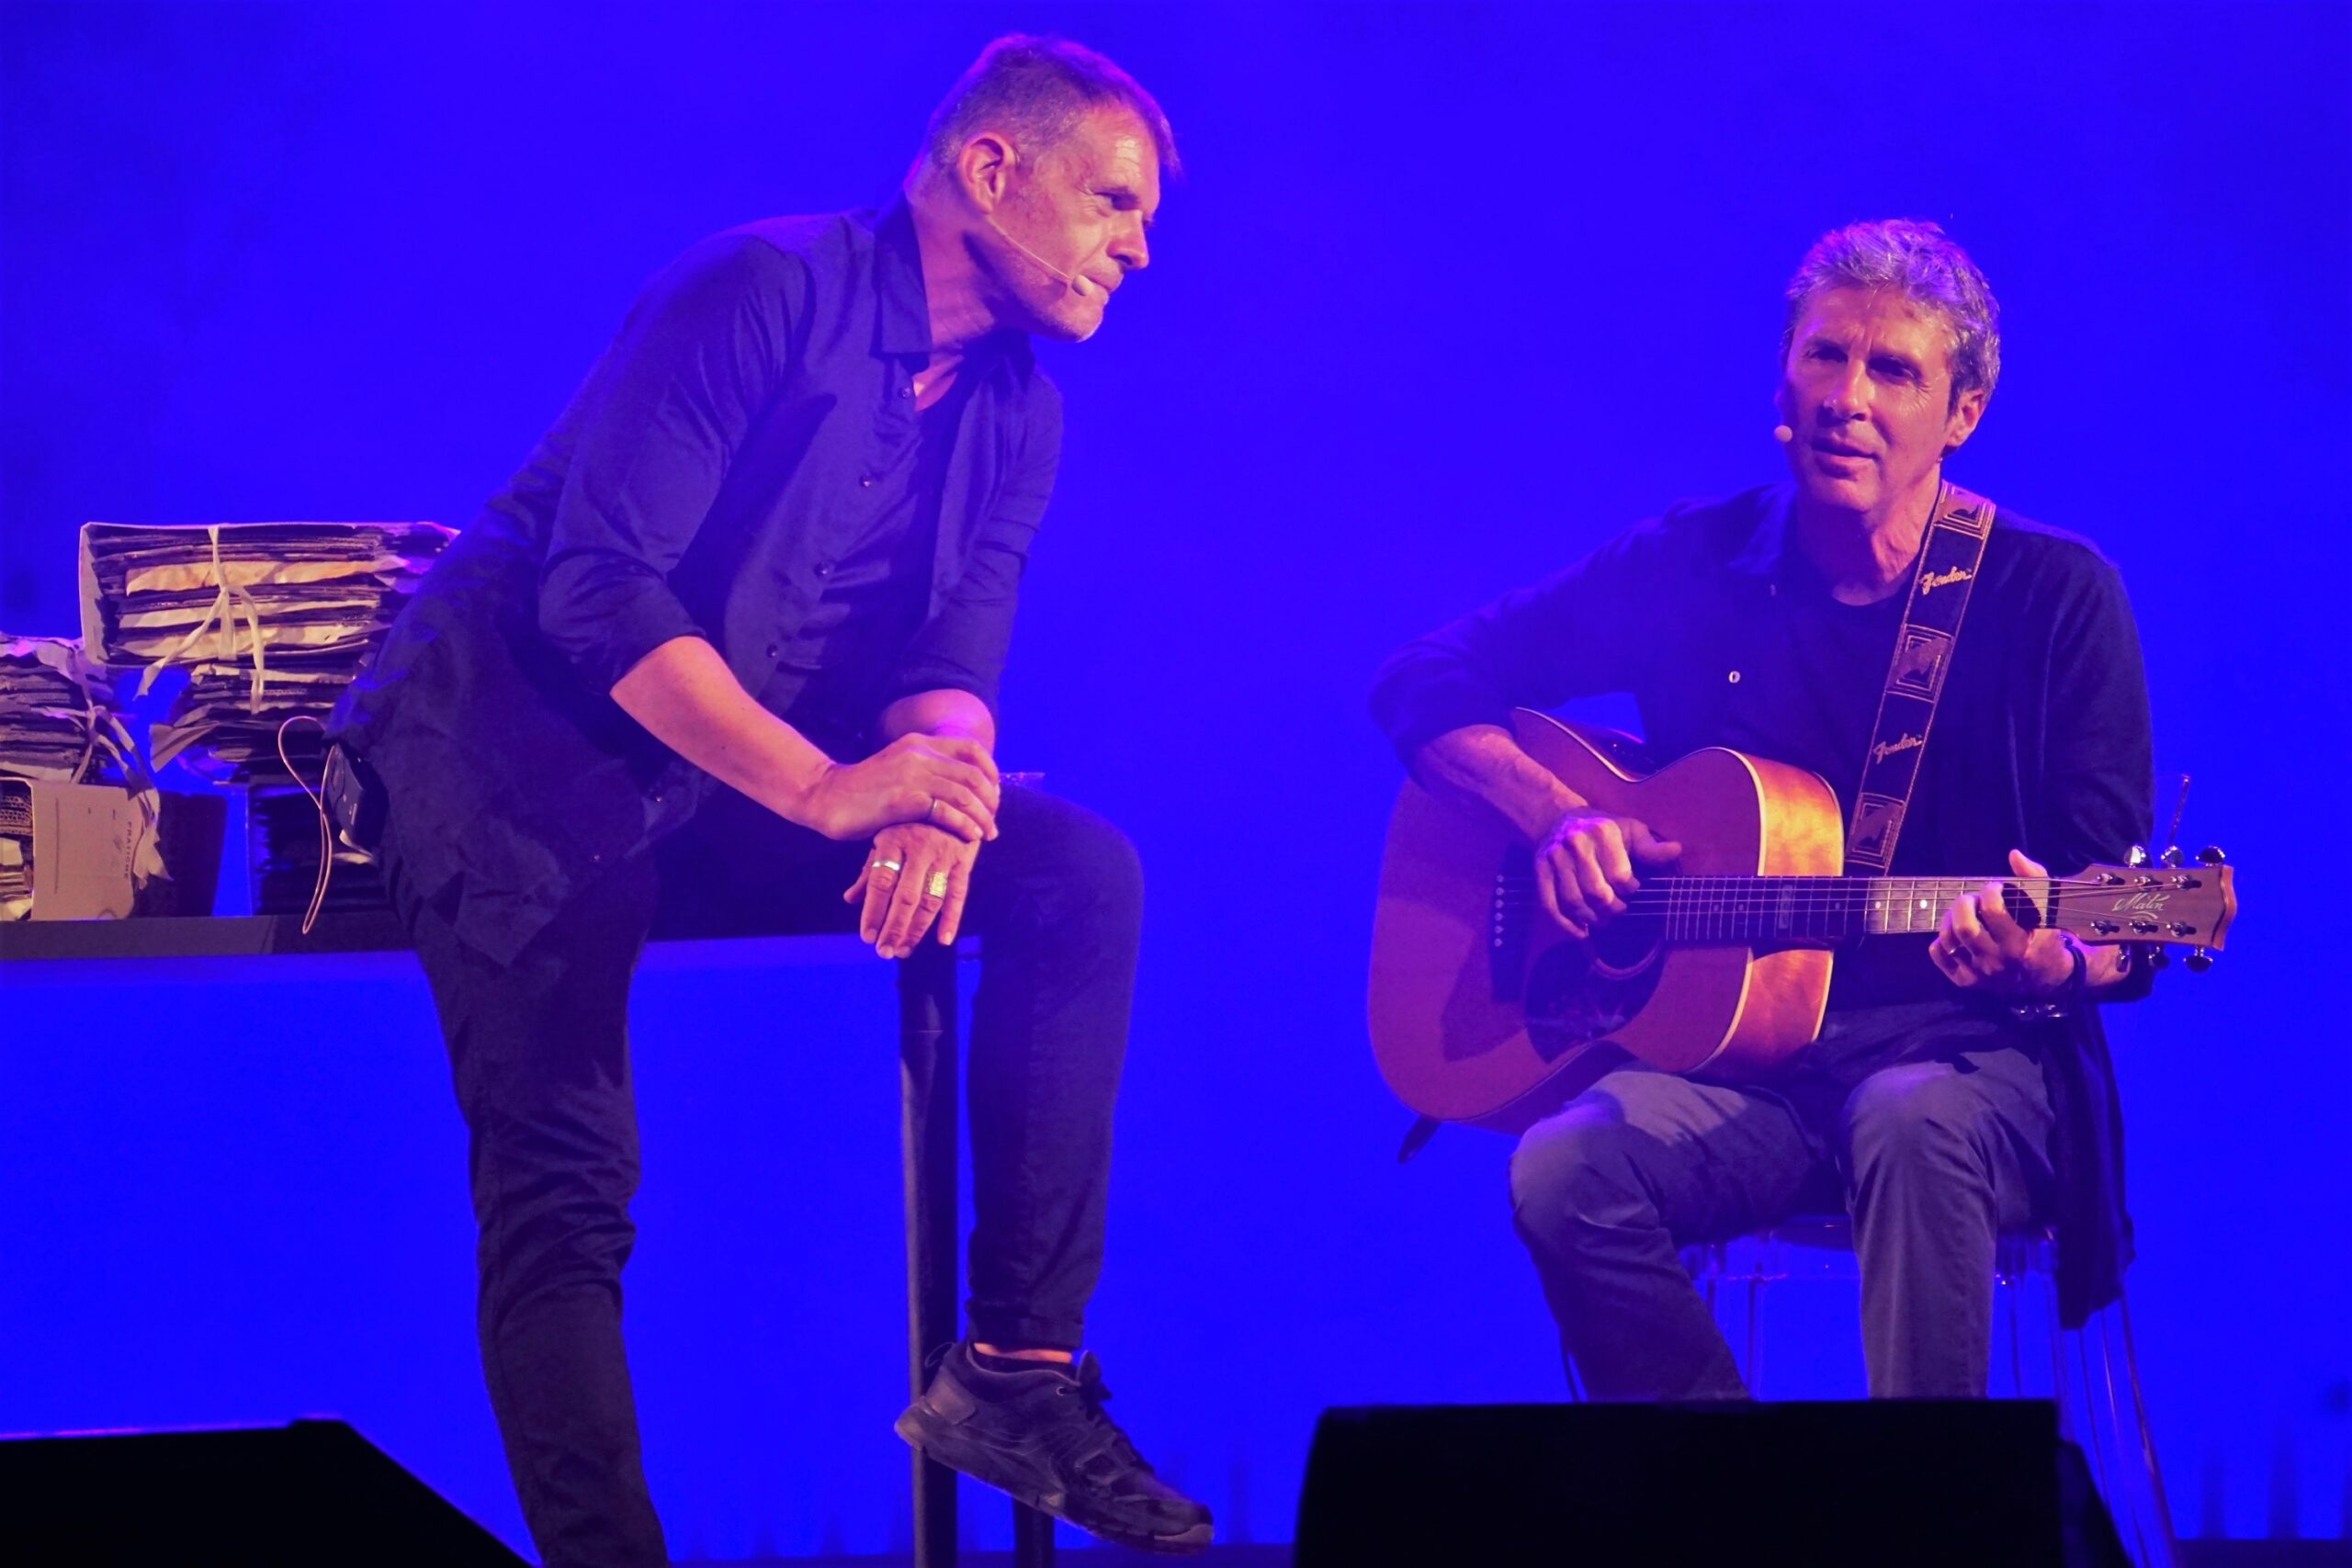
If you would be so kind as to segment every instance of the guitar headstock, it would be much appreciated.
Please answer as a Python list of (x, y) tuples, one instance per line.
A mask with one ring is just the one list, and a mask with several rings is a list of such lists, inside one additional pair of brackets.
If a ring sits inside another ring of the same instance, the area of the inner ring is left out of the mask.
[(2177, 850), (2167, 851), (2160, 861), (2151, 861), (2144, 851), (2135, 849), (2128, 865), (2091, 864), (2075, 876), (2052, 879), (2049, 922), (2088, 944), (2134, 943), (2190, 948), (2189, 967), (2202, 970), (2222, 948), (2236, 911), (2233, 872), (2219, 849), (2208, 848), (2191, 864)]

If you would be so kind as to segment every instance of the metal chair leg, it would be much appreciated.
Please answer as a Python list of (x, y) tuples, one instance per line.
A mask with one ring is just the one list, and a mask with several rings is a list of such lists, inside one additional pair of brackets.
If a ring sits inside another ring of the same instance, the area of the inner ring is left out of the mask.
[[(960, 1288), (958, 1180), (960, 1107), (957, 1052), (956, 954), (937, 943), (924, 943), (899, 966), (902, 1162), (908, 1245), (910, 1383), (915, 1397), (927, 1386), (931, 1352), (959, 1338)], [(954, 1568), (957, 1561), (956, 1473), (917, 1454), (913, 1460), (914, 1568)], [(1052, 1518), (1016, 1501), (1012, 1506), (1015, 1568), (1052, 1568), (1055, 1550)]]
[(2020, 1298), (2025, 1283), (2021, 1271), (1997, 1283), (2006, 1299), (2009, 1345), (2009, 1357), (2012, 1378), (2012, 1397), (2021, 1399), (2026, 1396), (2022, 1378), (2022, 1347)]
[(2164, 1553), (2163, 1568), (2170, 1568), (2177, 1557), (2177, 1537), (2154, 1438), (2153, 1428), (2137, 1363), (2136, 1350), (2127, 1294), (2120, 1289), (2116, 1306), (2123, 1344), (2127, 1375), (2138, 1428), (2139, 1438), (2155, 1512), (2155, 1519)]
[(2098, 1383), (2090, 1368), (2087, 1340), (2090, 1325), (2086, 1324), (2084, 1329), (2074, 1334), (2075, 1357), (2082, 1377), (2084, 1422), (2080, 1440), (2091, 1461), (2094, 1483), (2102, 1497), (2109, 1495), (2109, 1435), (2098, 1418)]
[(2075, 1409), (2065, 1359), (2065, 1336), (2062, 1326), (2058, 1292), (2053, 1275), (2044, 1275), (2044, 1292), (2052, 1363), (2052, 1396), (2057, 1407), (2061, 1436), (2068, 1440), (2080, 1442), (2083, 1437)]
[(1761, 1358), (1763, 1344), (1760, 1329), (1760, 1315), (1765, 1283), (1760, 1264), (1756, 1274), (1748, 1280), (1747, 1336), (1747, 1383), (1750, 1398), (1762, 1399)]

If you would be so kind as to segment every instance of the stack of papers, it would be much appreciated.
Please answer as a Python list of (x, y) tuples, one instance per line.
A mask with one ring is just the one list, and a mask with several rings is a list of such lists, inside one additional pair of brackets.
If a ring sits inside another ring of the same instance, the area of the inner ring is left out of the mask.
[(0, 921), (28, 919), (32, 907), (34, 863), (33, 859), (34, 813), (28, 792), (17, 788), (0, 788)]
[(132, 751), (104, 670), (85, 658), (76, 638), (0, 636), (0, 773), (23, 778), (79, 783), (110, 777), (119, 782), (139, 778)]
[[(103, 792), (93, 789), (77, 797), (68, 785), (99, 785), (133, 827), (128, 841), (102, 870), (124, 878), (125, 898), (133, 880), (141, 886), (163, 872), (155, 825), (161, 804), (119, 707), (107, 672), (71, 637), (0, 636), (0, 920), (20, 920), (33, 914), (36, 837), (46, 838), (54, 855), (64, 840), (56, 829), (37, 835), (35, 820), (46, 797), (51, 814), (71, 809), (76, 797), (85, 803), (74, 820), (95, 819), (86, 802)], [(52, 886), (65, 875), (64, 868), (47, 867)], [(54, 886), (42, 907), (62, 901)]]
[[(111, 668), (142, 668), (141, 692), (166, 668), (185, 668), (190, 682), (151, 734), (156, 767), (180, 757), (203, 776), (231, 784), (282, 783), (290, 777), (278, 755), (280, 726), (300, 716), (323, 720), (346, 685), (361, 670), (420, 577), (456, 535), (439, 525), (293, 523), (167, 527), (92, 523), (81, 531), (81, 565), (85, 643)], [(324, 750), (319, 727), (301, 724), (286, 732), (286, 752), (304, 779), (317, 781)]]

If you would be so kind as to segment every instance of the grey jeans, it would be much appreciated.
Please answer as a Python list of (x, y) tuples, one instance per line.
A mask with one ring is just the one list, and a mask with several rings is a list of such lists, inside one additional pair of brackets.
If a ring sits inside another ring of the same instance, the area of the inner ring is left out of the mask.
[(1766, 1087), (1691, 1080), (1634, 1066), (1619, 1069), (1524, 1134), (1510, 1165), (1516, 1225), (1532, 1255), (1568, 1358), (1592, 1397), (1613, 1400), (1743, 1398), (1747, 1393), (1728, 1346), (1680, 1262), (1681, 1246), (1730, 1238), (1784, 1220), (1835, 1177), (1851, 1213), (1860, 1270), (1864, 1352), (1873, 1396), (1981, 1396), (1989, 1372), (1994, 1258), (1998, 1235), (2048, 1210), (2052, 1117), (2041, 1067), (2006, 1018), (1951, 1001), (1835, 1011), (1794, 1070)]

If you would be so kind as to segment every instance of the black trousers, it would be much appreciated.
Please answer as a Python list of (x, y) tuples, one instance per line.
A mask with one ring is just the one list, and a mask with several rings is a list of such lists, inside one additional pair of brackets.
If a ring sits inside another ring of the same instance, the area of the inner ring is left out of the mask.
[(1618, 1070), (1524, 1134), (1510, 1167), (1514, 1214), (1562, 1333), (1564, 1352), (1596, 1399), (1732, 1399), (1746, 1393), (1734, 1357), (1679, 1259), (1679, 1247), (1762, 1229), (1826, 1195), (1842, 1195), (1852, 1217), (1860, 1273), (1863, 1349), (1873, 1396), (1961, 1397), (1984, 1394), (1989, 1371), (1993, 1275), (1998, 1234), (2049, 1211), (2053, 1119), (2041, 1067), (2007, 1021), (1948, 1002), (1834, 1011), (1797, 1071), (1770, 1088), (1695, 1081), (1637, 1066)]
[[(470, 1140), (471, 1188), (479, 1228), (479, 1329), (487, 1383), (526, 1521), (549, 1568), (666, 1562), (662, 1533), (646, 1485), (623, 1336), (620, 1278), (635, 1239), (628, 1207), (639, 1183), (639, 1146), (626, 1021), (631, 974), (663, 907), (692, 910), (691, 930), (741, 932), (854, 930), (855, 910), (840, 900), (870, 850), (865, 842), (834, 843), (724, 792), (662, 851), (612, 867), (509, 964), (496, 964), (455, 934), (447, 906), (418, 897), (403, 874), (395, 801), (382, 852), (394, 905), (413, 938), (435, 999)], [(968, 1323), (976, 1339), (1017, 1347), (1077, 1348), (1101, 1263), (1114, 1105), (1124, 1056), (1139, 937), (1142, 880), (1133, 848), (1116, 829), (1082, 808), (1034, 791), (1008, 789), (1000, 817), (1001, 837), (979, 854), (964, 927), (982, 938), (981, 973), (969, 1026), (968, 1089), (975, 1226), (970, 1241)], [(886, 1069), (888, 1041), (857, 1042)]]

